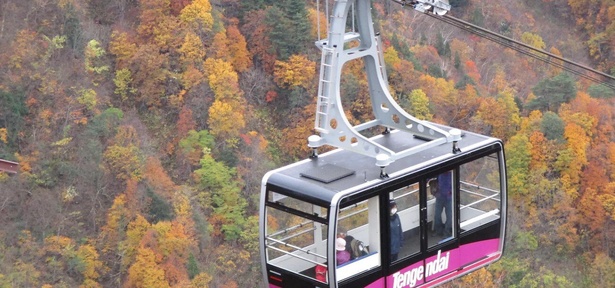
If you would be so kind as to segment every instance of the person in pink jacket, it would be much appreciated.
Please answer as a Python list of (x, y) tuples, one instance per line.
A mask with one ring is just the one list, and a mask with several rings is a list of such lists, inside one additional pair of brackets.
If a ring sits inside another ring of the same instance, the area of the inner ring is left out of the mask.
[(340, 265), (349, 261), (351, 257), (350, 253), (346, 249), (346, 241), (342, 238), (337, 238), (336, 243), (336, 253), (337, 265)]

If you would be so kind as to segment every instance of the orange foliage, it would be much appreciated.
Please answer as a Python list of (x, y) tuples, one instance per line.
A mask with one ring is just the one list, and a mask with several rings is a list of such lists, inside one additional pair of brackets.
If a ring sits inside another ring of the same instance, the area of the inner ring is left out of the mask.
[(547, 143), (548, 141), (542, 132), (538, 131), (534, 131), (529, 138), (531, 150), (530, 153), (531, 156), (530, 169), (540, 171), (547, 168), (546, 165), (547, 165), (546, 160), (548, 154), (547, 151), (548, 148)]
[(161, 97), (165, 95), (165, 82), (168, 72), (166, 68), (168, 61), (168, 54), (161, 54), (159, 48), (151, 44), (139, 45), (139, 49), (131, 59), (130, 65), (130, 69), (133, 73), (133, 82), (135, 87), (140, 87), (137, 90), (137, 101), (140, 101), (150, 107), (155, 107), (161, 105)]
[(228, 45), (229, 41), (228, 41), (226, 33), (222, 31), (215, 34), (211, 45), (208, 51), (211, 57), (220, 59), (229, 62), (230, 58), (228, 52)]
[(235, 25), (230, 25), (226, 30), (228, 42), (228, 52), (227, 52), (230, 56), (230, 60), (234, 67), (237, 72), (243, 72), (250, 68), (252, 64), (251, 55), (247, 49), (247, 44), (245, 38), (238, 29)]
[(275, 53), (270, 53), (273, 51), (271, 42), (268, 36), (268, 27), (263, 23), (262, 19), (265, 19), (266, 10), (254, 10), (247, 13), (244, 19), (248, 19), (247, 23), (243, 26), (244, 31), (250, 31), (250, 36), (247, 41), (251, 53), (256, 56), (257, 60), (262, 66), (267, 73), (273, 73), (276, 58)]
[(146, 161), (144, 169), (143, 176), (149, 185), (150, 188), (153, 189), (155, 193), (162, 196), (168, 200), (172, 198), (173, 193), (177, 187), (173, 181), (168, 175), (162, 166), (159, 159), (153, 157), (149, 157)]
[(172, 254), (164, 263), (162, 263), (161, 267), (164, 271), (165, 277), (168, 281), (169, 284), (173, 287), (184, 286), (188, 285), (189, 281), (188, 273), (185, 268), (184, 260)]
[(465, 69), (468, 76), (476, 83), (480, 83), (480, 79), (481, 77), (477, 67), (474, 61), (469, 60), (465, 62)]

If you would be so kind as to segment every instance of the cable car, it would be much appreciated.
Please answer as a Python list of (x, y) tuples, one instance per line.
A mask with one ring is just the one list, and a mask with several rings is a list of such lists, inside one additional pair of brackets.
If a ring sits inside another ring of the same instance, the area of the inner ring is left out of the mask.
[[(466, 274), (498, 260), (503, 252), (506, 227), (507, 188), (503, 142), (498, 139), (414, 118), (400, 108), (388, 91), (380, 39), (373, 29), (369, 0), (335, 1), (327, 39), (315, 42), (322, 52), (315, 129), (319, 134), (308, 137), (308, 144), (313, 150), (309, 158), (269, 172), (263, 177), (260, 204), (260, 244), (263, 275), (268, 287), (410, 287), (433, 286)], [(363, 60), (368, 81), (374, 120), (354, 126), (350, 125), (342, 109), (340, 88), (341, 70), (346, 62)], [(442, 15), (450, 8), (446, 0), (407, 1), (420, 11)], [(365, 136), (365, 130), (384, 127), (384, 133), (371, 137)], [(338, 148), (319, 155), (317, 149), (325, 144)], [(356, 22), (358, 30), (348, 31), (348, 14), (353, 14), (352, 26)]]
[[(389, 177), (383, 179), (372, 158), (340, 149), (269, 172), (263, 179), (261, 222), (261, 243), (264, 274), (269, 287), (418, 287), (425, 284), (431, 286), (470, 272), (499, 259), (503, 252), (506, 223), (506, 188), (503, 146), (500, 140), (464, 131), (459, 144), (460, 152), (452, 153), (449, 145), (443, 144), (393, 162), (387, 168)], [(368, 252), (338, 266), (336, 259), (336, 241), (340, 233), (361, 241)], [(388, 145), (394, 149), (426, 141), (399, 131), (394, 131), (388, 134), (376, 136), (374, 140)], [(435, 190), (434, 179), (439, 179), (441, 189), (447, 181), (452, 196), (445, 200), (450, 212), (439, 209), (439, 199), (430, 192)], [(401, 227), (401, 246), (393, 252), (391, 203), (395, 204)]]

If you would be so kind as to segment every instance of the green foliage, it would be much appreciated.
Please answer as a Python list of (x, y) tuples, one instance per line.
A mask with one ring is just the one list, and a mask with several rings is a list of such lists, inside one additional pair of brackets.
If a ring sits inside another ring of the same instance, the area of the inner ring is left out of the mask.
[(0, 145), (0, 158), (11, 160), (15, 160), (14, 155), (19, 144), (19, 134), (25, 127), (25, 117), (28, 113), (28, 109), (25, 104), (25, 93), (18, 91), (6, 91), (0, 89), (0, 128), (6, 128), (6, 145)]
[(475, 8), (471, 16), (470, 22), (478, 26), (484, 27), (485, 16), (480, 8)]
[(282, 0), (277, 2), (271, 7), (267, 11), (265, 22), (270, 28), (269, 34), (270, 40), (280, 59), (285, 61), (291, 56), (295, 54), (299, 54), (304, 51), (310, 42), (309, 36), (310, 26), (305, 1)]
[(245, 219), (243, 214), (247, 204), (245, 199), (241, 197), (241, 189), (238, 182), (235, 179), (236, 172), (234, 168), (229, 168), (221, 162), (218, 162), (207, 152), (200, 161), (201, 167), (194, 172), (195, 177), (199, 190), (199, 199), (204, 207), (209, 207), (213, 208), (214, 218), (209, 221), (214, 221), (214, 230), (218, 224), (226, 241), (234, 241), (239, 238), (244, 228)]
[(529, 270), (529, 263), (519, 257), (503, 256), (500, 260), (489, 267), (489, 270), (495, 271), (495, 274), (502, 275), (501, 286), (504, 287), (515, 287), (525, 276)]
[(165, 200), (157, 194), (150, 188), (148, 186), (146, 194), (149, 200), (149, 207), (148, 211), (149, 213), (148, 222), (155, 224), (161, 221), (165, 221), (174, 219), (174, 214), (172, 205)]
[(278, 1), (270, 0), (254, 0), (249, 2), (245, 1), (241, 1), (240, 4), (243, 12), (248, 12), (254, 10), (264, 9), (268, 6), (274, 5)]
[(461, 67), (461, 59), (459, 54), (456, 50), (454, 57), (454, 66), (456, 69), (460, 69)]
[(462, 8), (468, 5), (469, 4), (469, 0), (450, 0), (449, 3), (451, 6), (452, 7), (458, 8)]
[(7, 275), (5, 276), (0, 275), (0, 287), (34, 287), (42, 285), (40, 284), (41, 273), (33, 264), (29, 263), (25, 263), (18, 259), (12, 266)]
[(65, 21), (63, 29), (64, 33), (67, 37), (67, 41), (68, 47), (76, 51), (80, 51), (83, 47), (82, 40), (83, 35), (80, 21), (73, 5), (69, 3), (66, 8)]
[(530, 231), (520, 231), (515, 237), (514, 242), (514, 246), (516, 251), (534, 251), (539, 248), (538, 247), (538, 240), (536, 236)]
[[(410, 47), (407, 42), (399, 38), (396, 33), (392, 35), (391, 42), (392, 46), (402, 59), (407, 60), (413, 63), (414, 69), (418, 71), (422, 71), (422, 66), (414, 54), (410, 49)], [(387, 65), (387, 70), (389, 67)]]
[(602, 84), (594, 84), (589, 87), (587, 91), (591, 97), (596, 98), (607, 98), (607, 99), (615, 97), (615, 90)]
[(187, 264), (187, 269), (189, 278), (192, 279), (197, 276), (200, 272), (197, 261), (193, 253), (190, 253)]
[(530, 272), (516, 285), (510, 287), (559, 287), (563, 288), (570, 287), (575, 287), (575, 285), (569, 280), (565, 276), (557, 275), (552, 271), (542, 266), (538, 272)]
[(99, 137), (106, 138), (112, 136), (120, 122), (124, 118), (123, 113), (120, 109), (116, 108), (108, 108), (100, 114), (94, 117), (88, 124), (88, 131), (91, 131), (92, 134), (88, 134), (88, 136), (93, 137)]
[(556, 112), (562, 103), (567, 103), (576, 97), (577, 89), (573, 78), (568, 73), (562, 73), (552, 78), (546, 79), (539, 82), (532, 90), (536, 97), (526, 105), (526, 109), (532, 110), (549, 111)]
[(434, 64), (430, 64), (427, 70), (428, 74), (436, 78), (446, 78), (445, 71), (442, 70), (438, 65)]
[(466, 89), (464, 88), (468, 85), (476, 85), (476, 84), (472, 78), (467, 75), (464, 72), (460, 80), (456, 82), (454, 87), (459, 90), (462, 89)]
[(556, 114), (548, 110), (543, 116), (543, 118), (540, 124), (541, 131), (547, 139), (551, 140), (564, 141), (564, 128), (565, 124), (563, 120)]
[(197, 131), (193, 130), (190, 130), (185, 138), (180, 140), (179, 145), (184, 152), (184, 153), (189, 154), (193, 153), (198, 150), (199, 152), (205, 148), (213, 149), (214, 145), (214, 137), (206, 130)]
[(437, 50), (439, 55), (444, 58), (450, 58), (451, 54), (450, 42), (445, 42), (444, 38), (440, 32), (439, 34), (438, 32), (435, 46)]

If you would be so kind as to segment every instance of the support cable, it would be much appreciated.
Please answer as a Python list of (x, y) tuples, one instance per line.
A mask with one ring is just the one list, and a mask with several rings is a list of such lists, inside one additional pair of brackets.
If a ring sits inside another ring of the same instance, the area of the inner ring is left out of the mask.
[[(424, 14), (468, 32), (496, 43), (530, 57), (562, 69), (583, 78), (605, 86), (615, 90), (615, 77), (559, 56), (531, 46), (519, 41), (513, 39), (488, 30), (473, 24), (448, 15), (439, 16), (429, 13)], [(600, 79), (600, 78), (589, 75), (569, 66), (572, 66), (603, 77), (609, 80), (606, 81)], [(561, 62), (566, 63), (561, 65)], [(564, 64), (569, 64), (568, 66)]]

